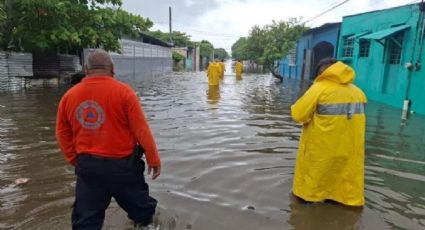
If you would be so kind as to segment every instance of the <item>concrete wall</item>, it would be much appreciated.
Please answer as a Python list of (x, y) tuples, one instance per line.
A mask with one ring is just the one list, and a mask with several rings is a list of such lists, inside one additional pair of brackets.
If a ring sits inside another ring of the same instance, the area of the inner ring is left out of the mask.
[[(127, 39), (121, 39), (122, 53), (116, 53), (112, 52), (110, 53), (114, 63), (116, 77), (125, 82), (138, 82), (160, 75), (167, 74), (172, 72), (172, 52), (170, 47), (166, 47), (144, 43)], [(84, 63), (89, 55), (88, 54), (92, 49), (84, 49)]]

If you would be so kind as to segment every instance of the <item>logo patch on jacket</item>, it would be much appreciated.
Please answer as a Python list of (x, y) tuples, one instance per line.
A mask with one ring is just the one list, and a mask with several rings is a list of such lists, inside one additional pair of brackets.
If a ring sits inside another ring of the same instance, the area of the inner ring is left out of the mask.
[(98, 129), (103, 124), (105, 120), (105, 116), (103, 108), (96, 102), (92, 100), (87, 100), (83, 102), (77, 107), (76, 114), (76, 118), (83, 127), (89, 129)]

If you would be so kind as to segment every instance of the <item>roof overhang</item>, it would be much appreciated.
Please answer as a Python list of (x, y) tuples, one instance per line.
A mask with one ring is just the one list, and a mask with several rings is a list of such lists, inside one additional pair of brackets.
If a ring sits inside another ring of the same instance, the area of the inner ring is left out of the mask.
[(370, 34), (364, 35), (366, 36), (361, 36), (360, 39), (380, 40), (384, 39), (398, 32), (409, 29), (410, 27), (410, 25), (402, 25), (394, 27), (393, 27), (375, 32)]

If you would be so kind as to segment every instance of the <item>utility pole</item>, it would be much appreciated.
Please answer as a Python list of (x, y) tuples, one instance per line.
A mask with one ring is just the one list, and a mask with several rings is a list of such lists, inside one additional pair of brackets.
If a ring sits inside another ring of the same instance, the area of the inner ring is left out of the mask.
[(7, 47), (12, 43), (12, 39), (13, 21), (13, 14), (14, 0), (5, 0), (4, 4), (6, 17), (5, 22), (6, 20), (5, 29), (5, 34), (4, 41)]
[(170, 5), (169, 10), (169, 38), (171, 45), (174, 45), (172, 37), (172, 9)]
[[(410, 62), (406, 63), (406, 67), (408, 72), (407, 76), (405, 94), (405, 98), (403, 104), (401, 119), (403, 120), (407, 120), (411, 104), (410, 91), (411, 83), (412, 79), (413, 71), (418, 71), (420, 67), (420, 56), (422, 52), (423, 46), (423, 37), (425, 25), (425, 21), (424, 16), (425, 9), (424, 0), (419, 3), (419, 9), (420, 13), (418, 19), (416, 29), (416, 33), (414, 39), (411, 58)], [(415, 64), (415, 59), (414, 61), (416, 50), (417, 41), (418, 39), (420, 44), (418, 58)]]

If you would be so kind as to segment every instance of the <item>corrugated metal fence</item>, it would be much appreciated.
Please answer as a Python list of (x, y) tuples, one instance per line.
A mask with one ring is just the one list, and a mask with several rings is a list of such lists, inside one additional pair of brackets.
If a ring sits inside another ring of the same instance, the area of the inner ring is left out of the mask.
[(71, 75), (82, 70), (82, 68), (80, 64), (79, 57), (74, 55), (67, 55), (62, 54), (58, 55), (53, 55), (49, 56), (41, 55), (34, 55), (34, 60), (33, 64), (34, 68), (34, 76), (38, 78), (55, 77)]
[(9, 71), (8, 75), (11, 77), (29, 77), (33, 76), (33, 58), (31, 53), (20, 53), (10, 52), (12, 53), (7, 53), (8, 58), (8, 71)]
[(33, 59), (31, 53), (27, 53), (5, 52), (0, 52), (0, 75), (2, 78), (7, 77), (29, 77), (33, 76), (33, 67), (32, 63)]
[(32, 60), (32, 55), (29, 53), (2, 52), (0, 53), (0, 91), (7, 90), (12, 90), (19, 89), (24, 87), (25, 81), (23, 77), (29, 77), (33, 76)]
[(3, 78), (8, 76), (8, 70), (6, 54), (1, 52), (0, 53), (0, 78), (2, 78), (3, 80)]

